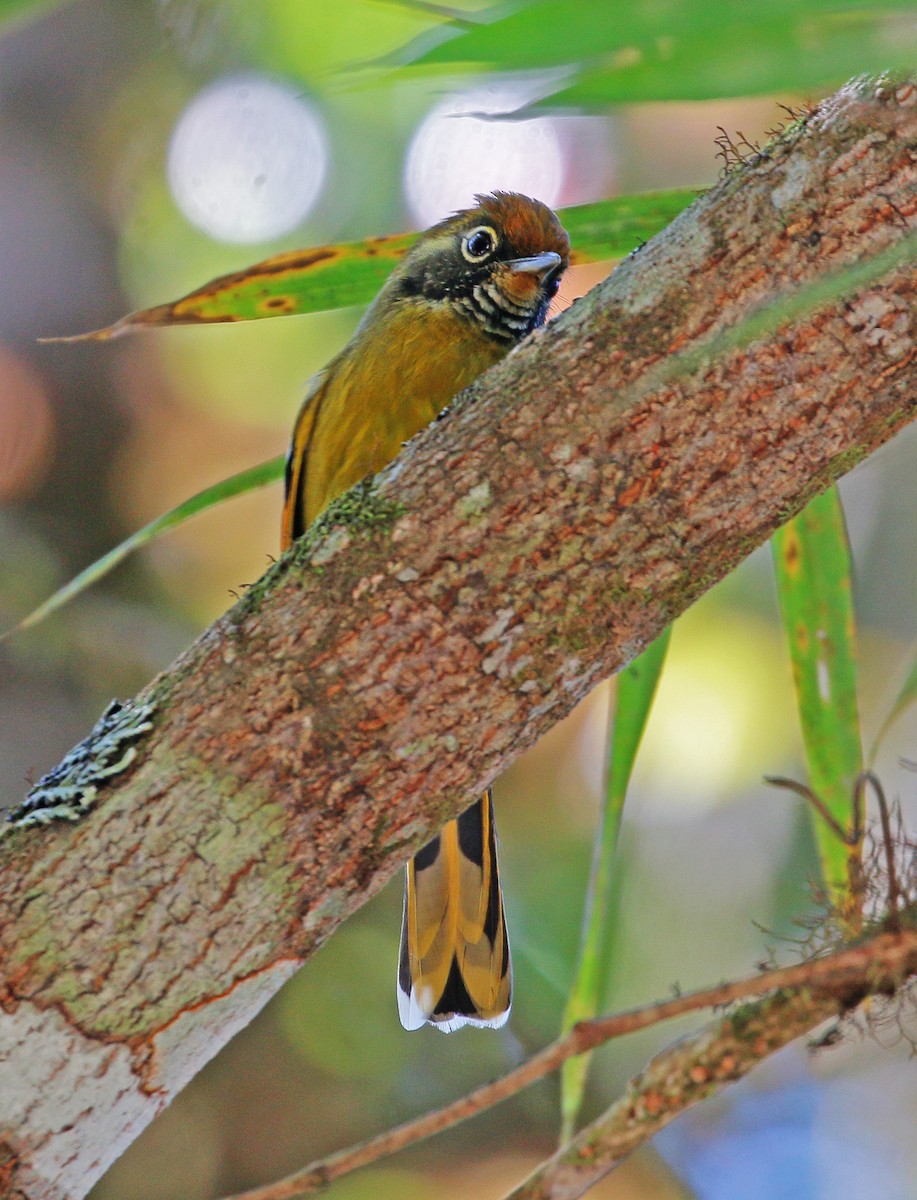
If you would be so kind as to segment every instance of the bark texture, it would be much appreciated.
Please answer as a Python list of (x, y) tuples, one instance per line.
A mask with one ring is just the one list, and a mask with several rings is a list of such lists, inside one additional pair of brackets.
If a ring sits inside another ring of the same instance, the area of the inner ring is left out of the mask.
[(377, 485), (347, 497), (144, 694), (157, 709), (131, 770), (109, 782), (83, 822), (13, 834), (0, 850), (0, 1193), (47, 1200), (80, 1197), (138, 1131), (354, 908), (366, 901), (442, 821), (457, 814), (488, 781), (810, 498), (894, 433), (917, 408), (913, 299), (916, 270), (909, 264), (741, 349), (663, 369), (671, 357), (732, 329), (779, 294), (899, 243), (917, 223), (917, 94), (912, 87), (858, 84), (828, 102), (798, 130), (708, 194), (585, 299), (487, 375), (408, 449)]

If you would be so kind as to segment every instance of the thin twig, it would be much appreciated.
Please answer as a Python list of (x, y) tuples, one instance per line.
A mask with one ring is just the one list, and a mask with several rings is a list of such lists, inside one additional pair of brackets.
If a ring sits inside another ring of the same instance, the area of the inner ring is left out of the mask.
[(766, 776), (763, 781), (769, 785), (790, 791), (802, 798), (814, 808), (836, 836), (846, 845), (856, 844), (851, 839), (853, 835), (844, 829), (832, 814), (823, 800), (808, 786), (786, 777)]
[(888, 912), (887, 927), (895, 933), (900, 929), (900, 909), (901, 895), (895, 862), (895, 847), (888, 807), (882, 786), (878, 778), (871, 772), (866, 773), (876, 795), (879, 808), (888, 879), (887, 900)]
[(627, 1157), (677, 1117), (718, 1090), (744, 1077), (763, 1059), (837, 1014), (837, 1001), (826, 994), (814, 996), (805, 990), (780, 991), (711, 1022), (698, 1032), (665, 1049), (639, 1074), (631, 1079), (619, 1100), (507, 1195), (504, 1200), (577, 1200)]
[(396, 1127), (362, 1143), (319, 1160), (278, 1181), (237, 1194), (226, 1200), (284, 1200), (320, 1192), (336, 1179), (465, 1120), (511, 1096), (557, 1069), (564, 1061), (612, 1039), (703, 1008), (716, 1007), (776, 990), (803, 989), (811, 996), (828, 997), (832, 1012), (849, 1006), (867, 992), (895, 987), (917, 968), (917, 933), (909, 930), (897, 935), (882, 932), (855, 946), (804, 963), (679, 996), (620, 1013), (583, 1022), (513, 1071), (436, 1111)]
[(878, 782), (872, 772), (867, 770), (860, 773), (856, 781), (853, 794), (851, 838), (853, 844), (860, 844), (865, 834), (865, 788), (871, 782)]

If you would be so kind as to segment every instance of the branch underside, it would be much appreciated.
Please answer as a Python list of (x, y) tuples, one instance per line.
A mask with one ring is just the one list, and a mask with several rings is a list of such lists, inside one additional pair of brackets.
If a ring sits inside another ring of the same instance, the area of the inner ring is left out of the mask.
[[(854, 292), (715, 358), (696, 350), (800, 287), (901, 242), (917, 224), (917, 111), (914, 88), (858, 84), (821, 107), (803, 129), (718, 186), (565, 315), (486, 375), (378, 479), (344, 500), (142, 695), (154, 722), (128, 771), (105, 783), (86, 817), (74, 825), (16, 832), (0, 847), (0, 1131), (0, 1178), (12, 1195), (44, 1200), (81, 1196), (140, 1129), (352, 910), (373, 894), (411, 853), (513, 759), (820, 490), (888, 438), (914, 415), (917, 394), (912, 303), (916, 270), (907, 263)], [(686, 355), (673, 373), (661, 371), (674, 354)]]

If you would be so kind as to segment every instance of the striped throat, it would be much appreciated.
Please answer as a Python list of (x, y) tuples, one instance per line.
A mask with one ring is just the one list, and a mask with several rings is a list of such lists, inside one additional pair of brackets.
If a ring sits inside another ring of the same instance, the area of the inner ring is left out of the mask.
[(516, 342), (544, 323), (550, 301), (556, 293), (562, 264), (560, 255), (550, 250), (540, 254), (499, 264), (496, 269), (484, 273), (480, 279), (466, 278), (464, 289), (456, 289), (451, 301), (481, 326), (489, 334), (507, 342)]

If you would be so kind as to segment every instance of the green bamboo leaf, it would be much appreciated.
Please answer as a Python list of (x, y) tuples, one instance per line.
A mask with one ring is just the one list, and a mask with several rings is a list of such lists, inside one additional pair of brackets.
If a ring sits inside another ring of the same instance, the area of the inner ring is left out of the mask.
[(0, 636), (1, 641), (42, 621), (100, 580), (131, 553), (160, 535), (178, 526), (188, 519), (229, 498), (269, 484), (281, 478), (284, 470), (284, 458), (280, 456), (240, 472), (204, 489), (140, 529), (82, 571), (13, 627)]
[[(368, 303), (378, 291), (392, 269), (417, 238), (416, 234), (375, 238), (284, 253), (206, 283), (180, 299), (126, 315), (106, 328), (72, 336), (43, 339), (54, 342), (105, 341), (137, 329), (183, 325), (202, 325), (308, 313)], [(564, 210), (560, 214), (575, 246), (572, 262), (578, 264), (605, 261), (625, 256), (665, 226), (697, 197), (696, 191), (679, 189), (625, 196)]]
[(792, 91), (805, 92), (865, 71), (895, 69), (913, 64), (917, 37), (898, 6), (882, 0), (809, 0), (803, 8), (789, 0), (769, 0), (768, 4), (723, 6), (718, 0), (674, 0), (664, 5), (638, 0), (629, 4), (610, 4), (605, 0), (533, 0), (511, 7), (501, 4), (475, 14), (476, 19), (446, 26), (433, 38), (427, 33), (401, 53), (414, 66), (478, 64), (493, 70), (558, 70), (558, 81), (550, 91), (550, 104), (596, 107), (615, 103), (678, 99), (686, 100)]
[(882, 724), (875, 738), (869, 757), (870, 765), (874, 762), (880, 745), (891, 726), (909, 707), (917, 701), (917, 659), (915, 659), (890, 710)]
[[(752, 22), (729, 25), (681, 37), (673, 47), (650, 45), (634, 60), (624, 60), (614, 69), (585, 69), (571, 83), (552, 94), (550, 104), (594, 109), (622, 103), (703, 100), (831, 89), (856, 73), (891, 71), (912, 67), (917, 51), (917, 39), (909, 29), (889, 45), (887, 23), (882, 17), (863, 12), (842, 21), (824, 21), (811, 40), (812, 26), (802, 19), (779, 26)], [(702, 62), (705, 69), (697, 71), (697, 63)]]
[[(862, 744), (857, 703), (855, 650), (856, 643), (851, 581), (851, 561), (843, 511), (838, 491), (834, 486), (814, 500), (773, 536), (772, 545), (783, 624), (788, 638), (811, 788), (843, 829), (851, 829), (853, 787), (863, 767)], [(859, 859), (860, 846), (847, 847), (811, 809), (825, 883), (837, 899), (845, 894), (851, 858)]]
[(235, 322), (329, 310), (369, 302), (415, 239), (415, 235), (400, 235), (285, 252), (229, 274), (211, 280), (176, 300), (127, 314), (107, 327), (75, 335), (42, 339), (49, 342), (105, 341), (139, 329)]
[[(579, 1021), (591, 1018), (597, 1014), (604, 985), (609, 973), (607, 931), (610, 925), (612, 902), (612, 871), (626, 793), (664, 662), (671, 634), (671, 625), (647, 649), (617, 676), (616, 699), (610, 733), (610, 748), (606, 778), (605, 799), (595, 840), (593, 858), (586, 898), (578, 965), (563, 1017), (562, 1032), (566, 1033)], [(561, 1108), (562, 1116), (562, 1144), (573, 1136), (584, 1093), (592, 1054), (585, 1054), (564, 1063), (562, 1070)]]

